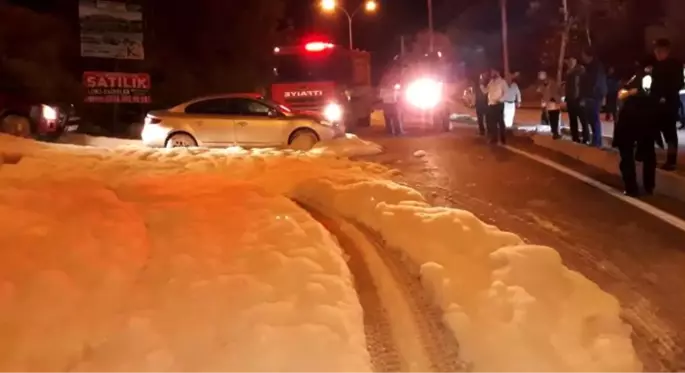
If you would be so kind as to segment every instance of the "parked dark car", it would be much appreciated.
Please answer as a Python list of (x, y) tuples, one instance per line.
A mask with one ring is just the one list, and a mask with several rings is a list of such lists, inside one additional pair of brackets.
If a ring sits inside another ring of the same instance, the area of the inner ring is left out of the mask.
[(21, 97), (14, 95), (0, 93), (0, 133), (6, 133), (18, 136), (27, 137), (48, 141), (53, 141), (60, 137), (64, 132), (68, 132), (75, 131), (78, 127), (80, 118), (76, 117), (74, 106), (70, 104), (48, 103), (37, 102)]

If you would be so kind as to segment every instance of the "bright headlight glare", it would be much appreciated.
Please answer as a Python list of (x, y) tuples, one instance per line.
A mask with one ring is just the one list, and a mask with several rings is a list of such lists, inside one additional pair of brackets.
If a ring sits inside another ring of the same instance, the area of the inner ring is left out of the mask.
[(332, 122), (336, 122), (341, 120), (343, 115), (342, 107), (338, 104), (334, 103), (327, 104), (323, 111), (323, 115), (325, 119)]
[(406, 98), (409, 103), (421, 109), (431, 109), (437, 106), (441, 100), (442, 96), (442, 83), (429, 78), (424, 78), (414, 81), (408, 85), (406, 91)]
[(56, 109), (52, 107), (47, 105), (43, 105), (42, 108), (42, 115), (45, 120), (56, 120), (58, 116), (57, 110)]
[(642, 78), (642, 89), (645, 90), (649, 90), (651, 89), (652, 81), (652, 77), (649, 75), (647, 75)]

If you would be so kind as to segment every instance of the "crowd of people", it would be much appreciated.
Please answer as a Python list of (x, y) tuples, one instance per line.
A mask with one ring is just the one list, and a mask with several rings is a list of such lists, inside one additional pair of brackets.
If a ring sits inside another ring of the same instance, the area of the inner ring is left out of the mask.
[[(604, 107), (606, 121), (614, 120), (613, 146), (617, 148), (621, 156), (620, 168), (625, 185), (625, 193), (632, 196), (639, 195), (639, 190), (635, 174), (636, 160), (643, 163), (643, 187), (646, 194), (653, 194), (656, 165), (655, 146), (665, 147), (667, 151), (666, 161), (661, 168), (668, 171), (676, 170), (678, 145), (677, 124), (682, 109), (680, 92), (684, 84), (683, 63), (671, 56), (671, 43), (666, 39), (660, 39), (655, 42), (652, 56), (645, 61), (637, 64), (636, 74), (623, 86), (612, 68), (606, 69), (590, 48), (584, 50), (578, 58), (574, 56), (567, 59), (563, 82), (558, 82), (543, 71), (539, 73), (537, 89), (542, 109), (541, 121), (549, 125), (554, 139), (561, 138), (560, 129), (561, 111), (564, 106), (568, 114), (571, 139), (575, 142), (599, 147), (603, 144), (601, 112)], [(491, 143), (506, 143), (506, 128), (512, 126), (516, 107), (520, 106), (521, 94), (517, 82), (518, 74), (507, 74), (506, 78), (495, 68), (481, 75), (475, 94), (475, 102), (480, 135), (487, 135)]]

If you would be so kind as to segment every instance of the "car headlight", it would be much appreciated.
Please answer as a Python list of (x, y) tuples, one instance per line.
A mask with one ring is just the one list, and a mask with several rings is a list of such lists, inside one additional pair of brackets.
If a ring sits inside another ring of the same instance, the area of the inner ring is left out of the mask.
[(57, 110), (56, 109), (52, 107), (47, 105), (43, 105), (42, 108), (42, 117), (46, 120), (57, 120), (58, 116)]
[(331, 122), (336, 122), (341, 120), (343, 115), (343, 111), (341, 106), (339, 104), (333, 103), (328, 103), (330, 104), (326, 105), (323, 111), (323, 115), (325, 119)]
[(409, 103), (421, 109), (431, 109), (437, 106), (440, 102), (442, 98), (442, 83), (438, 81), (428, 78), (423, 78), (412, 82), (412, 83), (407, 86), (406, 94), (406, 98)]

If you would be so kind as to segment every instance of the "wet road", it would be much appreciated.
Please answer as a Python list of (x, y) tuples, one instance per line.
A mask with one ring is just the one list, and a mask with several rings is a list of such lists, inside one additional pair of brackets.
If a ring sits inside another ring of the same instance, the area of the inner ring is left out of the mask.
[[(634, 343), (647, 371), (685, 371), (685, 233), (641, 210), (569, 176), (503, 148), (489, 146), (471, 130), (460, 130), (453, 134), (436, 136), (415, 136), (400, 138), (375, 137), (371, 139), (387, 148), (385, 153), (367, 159), (398, 169), (402, 173), (397, 179), (421, 191), (432, 203), (466, 209), (476, 214), (479, 218), (504, 230), (514, 232), (530, 243), (548, 245), (558, 250), (569, 268), (580, 272), (617, 297), (624, 308), (623, 318), (634, 327)], [(565, 159), (555, 159), (570, 167), (612, 185), (620, 185), (615, 177)], [(685, 205), (660, 197), (651, 197), (647, 202), (665, 208), (676, 214), (685, 215)], [(546, 153), (525, 139), (509, 142), (514, 147), (541, 154)], [(426, 156), (418, 157), (413, 153), (424, 150)]]

